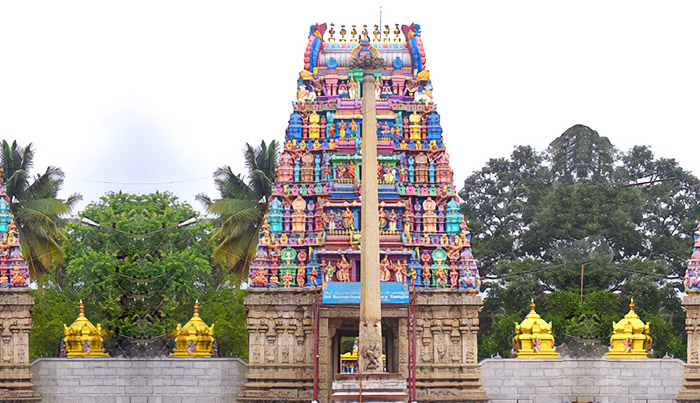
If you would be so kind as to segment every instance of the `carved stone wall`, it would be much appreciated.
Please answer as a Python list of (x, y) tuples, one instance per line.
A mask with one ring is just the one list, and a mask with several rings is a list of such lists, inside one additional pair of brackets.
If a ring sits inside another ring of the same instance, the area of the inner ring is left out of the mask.
[(27, 402), (40, 400), (38, 393), (33, 389), (32, 378), (29, 362), (29, 335), (31, 328), (31, 309), (34, 303), (28, 289), (0, 289), (0, 401)]
[(312, 334), (313, 304), (316, 295), (315, 291), (285, 290), (277, 290), (273, 293), (257, 292), (252, 289), (244, 301), (248, 312), (247, 325), (249, 336), (249, 361), (246, 381), (243, 392), (238, 396), (238, 401), (262, 402), (271, 401), (310, 401), (312, 396), (314, 363), (313, 358), (314, 339)]
[[(278, 289), (273, 292), (251, 289), (245, 301), (248, 313), (249, 348), (250, 354), (247, 377), (243, 392), (238, 397), (239, 401), (262, 401), (308, 402), (313, 399), (314, 377), (314, 302), (318, 294), (312, 290), (291, 289)], [(480, 386), (480, 375), (477, 357), (478, 314), (482, 300), (474, 293), (430, 290), (416, 292), (417, 370), (417, 400), (424, 402), (485, 402), (487, 398)], [(330, 402), (333, 382), (338, 371), (339, 335), (358, 330), (359, 316), (359, 305), (324, 304), (319, 306), (319, 341), (318, 401), (323, 403)], [(407, 305), (382, 305), (382, 328), (387, 341), (387, 370), (398, 374), (405, 379), (408, 375), (409, 355)]]
[(416, 292), (416, 326), (418, 355), (416, 377), (417, 400), (422, 402), (471, 401), (487, 401), (487, 396), (481, 388), (480, 371), (477, 362), (477, 340), (479, 324), (478, 315), (481, 308), (481, 298), (473, 293), (459, 292), (448, 290), (442, 291)]

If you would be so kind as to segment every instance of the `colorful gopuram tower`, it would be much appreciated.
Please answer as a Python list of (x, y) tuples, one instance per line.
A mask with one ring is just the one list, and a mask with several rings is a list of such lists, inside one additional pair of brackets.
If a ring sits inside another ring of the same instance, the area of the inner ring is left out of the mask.
[[(470, 233), (461, 214), (434, 98), (418, 24), (396, 26), (393, 37), (387, 25), (382, 37), (377, 26), (371, 36), (366, 28), (348, 37), (344, 25), (337, 33), (333, 23), (326, 37), (326, 24), (311, 26), (294, 104), (266, 218), (261, 229), (258, 248), (249, 273), (249, 293), (245, 301), (248, 312), (249, 358), (247, 381), (238, 401), (330, 402), (333, 382), (342, 371), (341, 355), (347, 340), (358, 336), (362, 270), (379, 272), (385, 371), (407, 379), (409, 399), (425, 402), (486, 401), (477, 364), (477, 343), (480, 279), (470, 247)], [(379, 248), (380, 256), (376, 265), (361, 265), (362, 157), (363, 97), (374, 97), (376, 113)], [(362, 94), (364, 69), (353, 69), (355, 59), (368, 54), (383, 61), (374, 72), (374, 92)]]
[(2, 178), (3, 172), (0, 167), (0, 308), (0, 333), (1, 337), (0, 348), (0, 401), (17, 402), (37, 402), (41, 399), (33, 388), (29, 363), (29, 336), (31, 329), (31, 309), (34, 304), (34, 299), (29, 294), (29, 278), (28, 267), (23, 257), (19, 241), (19, 235), (10, 210), (11, 201), (5, 190), (5, 185)]

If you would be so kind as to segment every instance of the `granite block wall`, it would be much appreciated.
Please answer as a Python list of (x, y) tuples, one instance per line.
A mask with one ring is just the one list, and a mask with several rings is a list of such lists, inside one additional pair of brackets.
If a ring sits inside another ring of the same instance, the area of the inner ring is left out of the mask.
[[(59, 358), (43, 358), (32, 363), (32, 376), (36, 388), (42, 396), (42, 403), (233, 403), (245, 379), (246, 363), (237, 358), (187, 359), (164, 358), (160, 359), (84, 358), (71, 359)], [(625, 403), (670, 403), (682, 388), (684, 363), (677, 359), (648, 359), (642, 360), (582, 359), (578, 360), (560, 359), (547, 360), (489, 359), (480, 363), (483, 388), (492, 403), (553, 403), (576, 402)]]
[(493, 403), (529, 403), (593, 402), (610, 403), (652, 403), (673, 402), (681, 388), (683, 381), (684, 363), (677, 359), (645, 359), (641, 360), (603, 359), (488, 359), (481, 362), (482, 386)]
[(42, 403), (233, 403), (245, 379), (246, 363), (238, 358), (167, 358), (145, 359), (103, 358), (41, 358), (32, 363), (31, 368), (35, 387), (42, 397)]

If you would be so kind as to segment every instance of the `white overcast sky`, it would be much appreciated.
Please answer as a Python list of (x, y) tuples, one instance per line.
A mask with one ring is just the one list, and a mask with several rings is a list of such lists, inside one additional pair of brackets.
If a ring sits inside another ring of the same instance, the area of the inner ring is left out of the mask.
[(36, 145), (36, 170), (55, 164), (67, 173), (62, 197), (79, 191), (88, 203), (111, 189), (142, 193), (167, 189), (201, 209), (193, 198), (199, 191), (217, 197), (210, 174), (219, 166), (228, 165), (242, 172), (241, 151), (244, 144), (283, 139), (311, 23), (329, 22), (371, 26), (378, 22), (381, 4), (383, 24), (420, 23), (431, 77), (458, 189), (470, 173), (481, 168), (488, 159), (508, 156), (515, 145), (528, 144), (540, 149), (577, 122), (592, 127), (623, 151), (637, 144), (650, 145), (657, 156), (676, 158), (684, 168), (700, 176), (698, 121), (700, 108), (700, 2), (694, 1), (435, 1), (292, 1), (279, 3), (263, 1), (4, 1), (0, 3), (0, 138)]

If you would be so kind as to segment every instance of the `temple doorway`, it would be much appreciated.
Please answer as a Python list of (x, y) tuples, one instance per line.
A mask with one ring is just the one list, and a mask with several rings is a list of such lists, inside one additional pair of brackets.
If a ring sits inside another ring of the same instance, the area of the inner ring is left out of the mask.
[[(357, 344), (359, 335), (358, 328), (360, 323), (356, 320), (347, 320), (346, 318), (342, 327), (337, 330), (333, 339), (334, 365), (334, 373), (357, 373), (358, 363), (358, 355)], [(394, 340), (395, 336), (392, 329), (396, 326), (390, 326), (389, 322), (396, 322), (391, 318), (382, 320), (382, 349), (384, 364), (384, 372), (398, 372), (398, 351), (394, 351), (398, 348), (398, 343)]]

